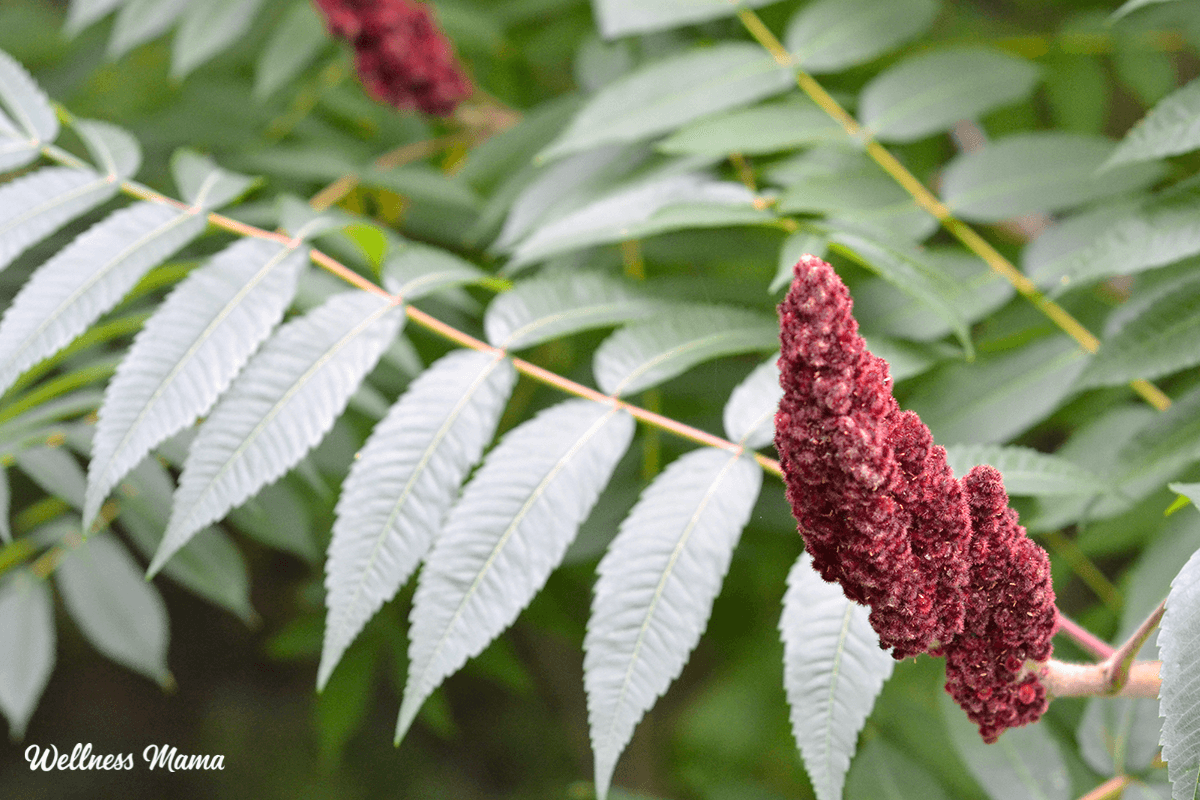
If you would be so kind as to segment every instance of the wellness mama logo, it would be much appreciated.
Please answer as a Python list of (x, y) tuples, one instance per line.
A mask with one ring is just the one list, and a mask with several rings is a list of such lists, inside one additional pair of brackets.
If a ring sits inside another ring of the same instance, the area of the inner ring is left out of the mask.
[[(50, 771), (61, 770), (132, 770), (136, 764), (133, 753), (119, 754), (92, 754), (92, 744), (75, 744), (70, 754), (59, 751), (55, 745), (44, 748), (35, 744), (26, 748), (24, 755), (32, 770)], [(172, 772), (202, 769), (213, 770), (224, 770), (224, 755), (191, 755), (179, 753), (175, 746), (151, 744), (142, 751), (142, 760), (150, 770), (163, 769)]]

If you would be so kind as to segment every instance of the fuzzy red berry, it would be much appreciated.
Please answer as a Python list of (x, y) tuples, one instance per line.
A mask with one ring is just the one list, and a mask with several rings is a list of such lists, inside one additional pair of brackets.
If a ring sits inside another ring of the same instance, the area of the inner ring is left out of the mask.
[(899, 659), (927, 651), (947, 658), (947, 688), (990, 742), (1006, 728), (1036, 720), (1046, 707), (1045, 689), (1025, 664), (1048, 659), (1057, 618), (1046, 553), (1026, 536), (1009, 504), (999, 473), (991, 467), (977, 467), (961, 480), (954, 479), (944, 453), (915, 413), (900, 410), (892, 395), (887, 363), (869, 353), (857, 329), (848, 290), (828, 264), (810, 255), (795, 265), (793, 286), (780, 306), (782, 351), (779, 363), (784, 396), (776, 416), (776, 444), (792, 510), (817, 570), (826, 580), (839, 583), (847, 597), (871, 607), (870, 619), (883, 647)]
[(325, 15), (330, 33), (348, 40), (356, 50), (356, 69), (363, 84), (373, 96), (398, 108), (417, 108), (431, 114), (449, 115), (461, 100), (471, 93), (471, 84), (460, 69), (449, 42), (438, 28), (427, 5), (411, 0), (316, 0), (317, 5)]

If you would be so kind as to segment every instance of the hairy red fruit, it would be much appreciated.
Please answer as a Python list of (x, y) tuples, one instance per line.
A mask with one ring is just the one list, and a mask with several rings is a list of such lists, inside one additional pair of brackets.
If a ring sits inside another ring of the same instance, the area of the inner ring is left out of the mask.
[(839, 583), (847, 597), (871, 607), (870, 619), (883, 647), (899, 659), (925, 652), (947, 656), (947, 688), (991, 742), (1006, 728), (1032, 721), (1045, 710), (1045, 691), (1034, 674), (1023, 674), (1025, 661), (1048, 659), (1056, 618), (1047, 555), (1028, 538), (1010, 508), (998, 471), (979, 466), (961, 481), (955, 479), (940, 448), (915, 413), (900, 410), (893, 397), (887, 363), (868, 352), (858, 330), (848, 290), (827, 263), (807, 255), (795, 265), (793, 286), (780, 306), (782, 351), (779, 363), (784, 396), (776, 416), (776, 444), (792, 510), (817, 570), (826, 580)]
[(446, 116), (471, 92), (471, 85), (456, 61), (451, 45), (436, 25), (428, 6), (412, 0), (316, 0), (316, 4), (325, 15), (330, 33), (349, 41), (356, 50), (356, 69), (363, 84), (373, 96), (398, 108), (416, 108), (431, 114)]

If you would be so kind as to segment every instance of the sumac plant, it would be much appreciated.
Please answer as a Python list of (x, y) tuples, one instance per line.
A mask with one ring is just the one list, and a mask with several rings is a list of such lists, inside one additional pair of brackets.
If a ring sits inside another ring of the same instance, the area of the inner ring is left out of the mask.
[[(54, 666), (87, 685), (71, 661), (79, 638), (127, 669), (185, 692), (216, 652), (168, 657), (205, 620), (167, 622), (186, 590), (265, 633), (262, 651), (302, 668), (326, 780), (354, 742), (389, 740), (371, 720), (383, 708), (400, 757), (356, 768), (403, 796), (630, 797), (621, 787), (676, 798), (1200, 798), (1200, 513), (1200, 174), (1200, 11), (1194, 3), (1130, 0), (1118, 9), (919, 0), (379, 0), (18, 0), (0, 12), (0, 269), (0, 704), (11, 738), (0, 794), (54, 796), (57, 773), (29, 776), (23, 746), (105, 735), (43, 722)], [(476, 749), (508, 764), (502, 775), (453, 766)], [(256, 756), (230, 750), (224, 759), (247, 775)], [(210, 735), (191, 750), (246, 740)]]

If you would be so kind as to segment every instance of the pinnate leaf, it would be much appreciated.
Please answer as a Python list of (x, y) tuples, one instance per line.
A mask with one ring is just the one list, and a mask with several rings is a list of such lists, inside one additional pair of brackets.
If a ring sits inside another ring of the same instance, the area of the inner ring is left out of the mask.
[(284, 18), (269, 35), (257, 62), (255, 72), (254, 94), (258, 98), (266, 98), (293, 79), (316, 57), (330, 40), (315, 9), (310, 3), (301, 2), (293, 5)]
[(45, 167), (0, 186), (0, 269), (6, 267), (25, 250), (76, 217), (83, 214), (112, 197), (118, 189), (116, 181), (90, 170), (65, 167)]
[(1158, 636), (1159, 651), (1162, 659), (1160, 701), (1160, 714), (1164, 718), (1161, 741), (1171, 783), (1173, 800), (1196, 800), (1200, 795), (1200, 662), (1200, 551), (1196, 551), (1172, 582)]
[(180, 283), (143, 327), (109, 385), (99, 412), (83, 520), (89, 527), (106, 495), (151, 449), (205, 413), (281, 318), (294, 293), (299, 271), (308, 258), (304, 251), (265, 240), (245, 238), (228, 247)]
[(1011, 135), (994, 141), (976, 151), (959, 155), (948, 164), (943, 174), (942, 195), (948, 206), (962, 218), (984, 222), (998, 221), (1029, 213), (1059, 211), (1100, 199), (1146, 187), (1163, 176), (1163, 164), (1156, 162), (1130, 164), (1099, 173), (1098, 169), (1112, 151), (1113, 143), (1101, 137), (1062, 132), (1035, 132)]
[(45, 94), (25, 69), (7, 53), (0, 51), (0, 100), (12, 115), (23, 134), (37, 145), (52, 143), (59, 133), (58, 119)]
[(322, 438), (345, 408), (350, 396), (396, 336), (405, 318), (402, 309), (377, 295), (356, 291), (335, 295), (315, 309), (281, 327), (253, 357), (200, 428), (184, 466), (166, 534), (149, 570), (152, 575), (199, 529), (215, 521), (293, 467)]
[(948, 694), (941, 694), (941, 704), (943, 715), (956, 750), (980, 786), (994, 800), (1068, 800), (1072, 797), (1069, 775), (1058, 744), (1045, 724), (1032, 724), (1008, 730), (993, 744), (984, 743), (975, 727)]
[(600, 273), (562, 273), (547, 277), (540, 277), (518, 283), (513, 289), (498, 296), (488, 307), (484, 322), (488, 341), (495, 346), (515, 350), (530, 347), (555, 338), (598, 327), (608, 327), (650, 316), (666, 307), (666, 303), (639, 293), (626, 283)]
[(187, 9), (192, 0), (126, 0), (116, 17), (108, 47), (110, 57), (116, 58), (138, 45), (155, 38), (166, 32)]
[(746, 105), (787, 90), (793, 86), (793, 73), (790, 68), (782, 67), (758, 45), (738, 42), (728, 42), (709, 47), (688, 51), (639, 68), (596, 93), (577, 114), (562, 134), (538, 155), (538, 159), (549, 160), (604, 145), (637, 141), (674, 130), (686, 123), (704, 116)]
[(60, 564), (54, 575), (66, 608), (87, 639), (105, 656), (164, 685), (168, 685), (171, 679), (166, 663), (166, 656), (169, 632), (166, 607), (158, 593), (143, 577), (137, 563), (111, 534), (103, 533), (74, 548)]
[(72, 37), (128, 0), (70, 0), (64, 32), (68, 37)]
[(813, 568), (809, 554), (803, 553), (790, 571), (779, 625), (784, 645), (784, 686), (791, 709), (792, 729), (818, 800), (840, 800), (844, 780), (857, 744), (858, 735), (895, 663), (891, 656), (880, 648), (878, 637), (868, 620), (869, 609), (847, 599), (837, 584), (825, 582)]
[(779, 355), (775, 355), (752, 371), (734, 390), (724, 408), (723, 419), (725, 432), (731, 441), (739, 442), (748, 449), (758, 449), (772, 442), (774, 437), (774, 417), (783, 394), (777, 361)]
[(886, 798), (890, 800), (947, 800), (946, 792), (938, 781), (924, 768), (881, 738), (875, 738), (866, 742), (854, 759), (846, 781), (846, 796), (855, 800), (866, 800), (870, 798)]
[(605, 798), (615, 764), (641, 718), (679, 674), (704, 631), (737, 543), (761, 489), (762, 473), (756, 463), (738, 455), (708, 448), (679, 457), (644, 491), (600, 563), (586, 639), (584, 669), (598, 798)]
[(0, 393), (7, 389), (27, 369), (66, 346), (121, 300), (143, 275), (201, 233), (207, 222), (201, 214), (177, 210), (157, 203), (143, 202), (120, 210), (93, 226), (43, 265), (27, 280), (0, 322)]
[(1079, 380), (1080, 387), (1116, 385), (1138, 378), (1154, 379), (1200, 363), (1200, 279), (1174, 285), (1172, 291), (1141, 309), (1135, 317), (1126, 321), (1113, 335), (1106, 337), (1104, 343)]
[(593, 0), (593, 7), (601, 33), (607, 38), (674, 28), (734, 15), (739, 8), (754, 8), (770, 4), (776, 0)]
[(753, 351), (770, 351), (778, 346), (778, 325), (773, 319), (749, 310), (722, 306), (697, 306), (679, 307), (650, 320), (625, 327), (607, 338), (594, 353), (593, 370), (598, 385), (603, 393), (619, 396), (650, 388), (681, 374), (697, 364), (724, 356)]
[(881, 141), (908, 142), (949, 129), (962, 120), (971, 120), (996, 107), (1008, 105), (1023, 99), (1031, 93), (1038, 79), (1039, 71), (1031, 62), (993, 50), (975, 47), (964, 47), (922, 54), (904, 60), (881, 73), (864, 87), (859, 99), (859, 115), (863, 124)]
[(232, 45), (246, 32), (264, 0), (190, 0), (174, 39), (172, 51), (172, 77), (181, 78), (198, 66)]
[(174, 180), (184, 200), (191, 205), (205, 209), (219, 208), (239, 197), (253, 186), (257, 179), (222, 169), (210, 158), (182, 147), (174, 153), (171, 160), (171, 169)]
[(509, 432), (484, 461), (451, 511), (420, 575), (411, 616), (408, 678), (396, 730), (396, 741), (402, 739), (426, 698), (447, 678), (511, 624), (539, 590), (560, 561), (630, 443), (634, 427), (632, 418), (619, 408), (583, 400), (570, 400), (548, 409)]
[(1010, 495), (1025, 496), (1041, 496), (1105, 492), (1111, 488), (1104, 479), (1068, 460), (1021, 446), (965, 445), (949, 445), (946, 449), (947, 462), (956, 476), (961, 477), (973, 467), (982, 464), (991, 465), (1002, 473), (1006, 490)]
[(481, 282), (488, 275), (466, 260), (445, 250), (416, 243), (405, 243), (386, 257), (382, 267), (385, 288), (407, 301), (411, 301), (446, 288)]
[(338, 503), (326, 567), (328, 617), (317, 687), (323, 688), (346, 649), (370, 617), (407, 581), (434, 541), (466, 475), (492, 437), (516, 378), (509, 360), (474, 351), (458, 351), (443, 357), (416, 379), (383, 420), (378, 423), (351, 468)]
[(1107, 169), (1119, 165), (1189, 152), (1200, 148), (1200, 79), (1193, 80), (1159, 101), (1126, 135), (1104, 164)]
[(812, 74), (836, 72), (868, 61), (921, 34), (931, 25), (939, 10), (939, 0), (895, 0), (888, 2), (873, 0), (816, 0), (805, 5), (789, 22), (785, 36), (786, 49), (797, 58), (801, 69)]
[(34, 577), (28, 569), (18, 569), (0, 583), (0, 710), (8, 720), (10, 737), (15, 740), (21, 739), (54, 667), (56, 642), (53, 600), (47, 581)]
[(783, 102), (737, 110), (723, 115), (698, 120), (680, 129), (656, 145), (660, 152), (679, 155), (698, 155), (724, 158), (734, 151), (746, 154), (772, 153), (822, 141), (838, 141), (846, 137), (843, 128), (810, 100), (790, 97)]

